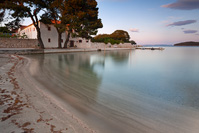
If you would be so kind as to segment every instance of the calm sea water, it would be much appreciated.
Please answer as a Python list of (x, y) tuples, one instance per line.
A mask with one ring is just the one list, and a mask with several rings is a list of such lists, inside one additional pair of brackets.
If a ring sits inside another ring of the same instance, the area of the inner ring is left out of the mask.
[(76, 53), (58, 54), (52, 54), (29, 56), (33, 61), (30, 72), (37, 81), (42, 84), (56, 97), (71, 107), (71, 110), (77, 113), (81, 119), (93, 127), (98, 131), (103, 133), (146, 132), (154, 133), (157, 132), (187, 132), (194, 133), (199, 132), (199, 127), (194, 125), (199, 125), (199, 47), (166, 47), (166, 49), (162, 51), (156, 50), (128, 50), (97, 52)]

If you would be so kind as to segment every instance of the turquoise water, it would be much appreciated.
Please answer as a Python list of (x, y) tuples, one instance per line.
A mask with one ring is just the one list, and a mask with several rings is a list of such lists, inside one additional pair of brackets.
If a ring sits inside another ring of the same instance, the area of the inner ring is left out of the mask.
[(76, 53), (58, 54), (52, 54), (29, 56), (33, 61), (31, 73), (34, 78), (40, 83), (44, 85), (49, 91), (63, 102), (71, 106), (71, 110), (75, 111), (82, 120), (86, 122), (100, 132), (111, 132), (115, 133), (126, 132), (172, 132), (199, 131), (198, 127), (190, 126), (190, 123), (199, 123), (198, 117), (194, 117), (193, 114), (199, 114), (199, 47), (166, 47), (166, 49), (162, 51), (156, 50), (127, 50), (99, 52)]

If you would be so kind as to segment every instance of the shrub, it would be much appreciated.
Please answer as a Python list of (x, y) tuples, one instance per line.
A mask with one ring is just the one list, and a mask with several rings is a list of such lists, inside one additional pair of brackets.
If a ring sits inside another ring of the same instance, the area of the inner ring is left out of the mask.
[(4, 33), (0, 32), (0, 37), (9, 38), (16, 38), (18, 37), (14, 34), (10, 33)]
[(94, 39), (93, 37), (91, 41), (94, 42), (102, 42), (106, 44), (111, 43), (112, 45), (114, 44), (118, 44), (126, 42), (129, 42), (130, 37), (129, 36), (128, 32), (121, 30), (117, 30), (111, 34), (100, 34), (94, 37)]

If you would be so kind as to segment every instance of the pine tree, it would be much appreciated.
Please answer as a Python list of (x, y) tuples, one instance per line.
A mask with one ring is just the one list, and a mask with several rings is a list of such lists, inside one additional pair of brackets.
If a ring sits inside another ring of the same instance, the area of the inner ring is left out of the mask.
[[(67, 11), (64, 15), (67, 17), (68, 16), (71, 23), (70, 24), (68, 32), (68, 37), (70, 37), (70, 34), (75, 37), (80, 37), (88, 39), (91, 38), (92, 35), (96, 35), (97, 34), (97, 30), (98, 28), (102, 28), (103, 26), (101, 22), (101, 19), (98, 18), (98, 11), (97, 4), (96, 0), (71, 0), (73, 1), (68, 1), (68, 13)], [(69, 40), (69, 38), (65, 41), (64, 46), (65, 49)]]
[(47, 24), (53, 24), (57, 30), (58, 34), (58, 46), (60, 49), (61, 45), (61, 34), (65, 32), (66, 30), (66, 39), (64, 44), (64, 48), (67, 48), (67, 45), (71, 36), (74, 37), (78, 37), (87, 38), (87, 39), (91, 38), (91, 35), (95, 35), (97, 33), (97, 29), (102, 27), (101, 19), (98, 19), (98, 13), (97, 2), (94, 0), (51, 0), (49, 6), (48, 4), (47, 12), (41, 17), (41, 21)]

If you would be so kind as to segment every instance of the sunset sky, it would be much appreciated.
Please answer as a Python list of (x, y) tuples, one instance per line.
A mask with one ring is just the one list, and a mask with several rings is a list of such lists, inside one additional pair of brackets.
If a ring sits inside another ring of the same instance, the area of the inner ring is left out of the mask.
[(130, 35), (132, 40), (134, 40), (139, 44), (172, 44), (185, 41), (199, 41), (199, 0), (97, 0), (99, 9), (99, 16), (102, 20), (103, 28), (99, 30), (98, 34), (108, 33), (109, 34), (118, 29), (126, 30)]

